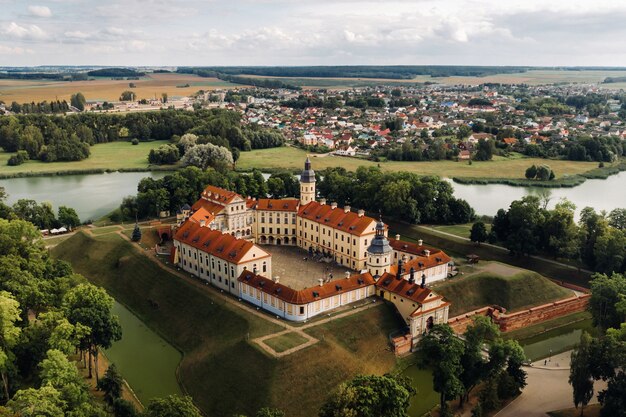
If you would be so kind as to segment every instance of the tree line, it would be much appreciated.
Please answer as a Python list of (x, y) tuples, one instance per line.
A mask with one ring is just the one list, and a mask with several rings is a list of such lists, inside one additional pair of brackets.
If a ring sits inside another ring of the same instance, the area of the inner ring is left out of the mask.
[(0, 119), (0, 146), (7, 152), (26, 151), (30, 159), (38, 159), (45, 162), (81, 160), (90, 156), (90, 145), (135, 138), (141, 141), (175, 139), (187, 133), (195, 134), (207, 142), (230, 148), (237, 148), (242, 151), (280, 146), (284, 145), (284, 137), (279, 132), (254, 125), (242, 126), (239, 113), (221, 109), (192, 111), (170, 110), (136, 113), (131, 113), (124, 115), (96, 113), (81, 113), (64, 117), (33, 114), (25, 115), (14, 115)]
[(81, 223), (76, 211), (72, 208), (64, 206), (59, 207), (56, 217), (50, 203), (44, 202), (39, 204), (35, 201), (30, 199), (19, 199), (12, 207), (4, 203), (8, 196), (3, 187), (0, 187), (0, 218), (9, 219), (20, 219), (31, 223), (40, 229), (49, 229), (63, 227), (70, 229), (79, 226)]
[(595, 271), (603, 273), (622, 273), (626, 271), (626, 209), (616, 209), (608, 213), (597, 213), (593, 208), (587, 207), (582, 209), (578, 224), (574, 219), (575, 206), (567, 200), (560, 201), (553, 209), (547, 209), (538, 196), (527, 196), (519, 200), (513, 201), (508, 209), (500, 209), (493, 219), (490, 234), (481, 233), (477, 230), (485, 230), (484, 225), (476, 226), (477, 232), (469, 237), (472, 241), (479, 242), (487, 240), (492, 243), (500, 243), (513, 254), (519, 256), (527, 256), (542, 253), (552, 257), (579, 261)]

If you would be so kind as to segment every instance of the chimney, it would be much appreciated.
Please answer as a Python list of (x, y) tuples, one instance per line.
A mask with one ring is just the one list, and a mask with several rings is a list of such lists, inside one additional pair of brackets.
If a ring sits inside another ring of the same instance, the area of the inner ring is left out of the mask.
[(351, 211), (351, 207), (349, 205), (345, 205), (347, 206), (344, 206), (344, 211), (345, 213), (349, 213)]
[(423, 288), (425, 288), (426, 280), (426, 275), (424, 274), (422, 274), (422, 279), (420, 287)]
[(424, 255), (427, 257), (431, 256), (430, 255), (430, 250), (426, 249), (424, 251)]
[(365, 213), (364, 210), (360, 209), (359, 211), (358, 209), (357, 215), (358, 213), (358, 217), (363, 217)]
[(398, 262), (397, 274), (396, 278), (398, 279), (402, 279), (403, 273), (403, 266), (404, 262), (402, 258), (400, 258)]
[(396, 234), (395, 237), (395, 239), (399, 241), (400, 239), (400, 234)]
[(324, 198), (321, 198), (319, 201), (320, 205), (326, 205), (326, 201), (328, 201)]
[(346, 279), (350, 278), (350, 271), (345, 271), (345, 277)]
[(415, 271), (414, 267), (411, 267), (410, 271), (410, 275), (409, 282), (410, 284), (414, 284), (415, 282)]
[(337, 202), (332, 202), (331, 205), (331, 209), (333, 210), (337, 208)]
[(205, 219), (201, 219), (200, 221), (200, 225), (201, 227), (205, 227), (206, 225), (206, 221)]
[(421, 239), (419, 239), (417, 243), (418, 243), (418, 246), (423, 246), (423, 240)]
[(324, 282), (324, 280), (325, 279), (321, 278), (319, 280), (318, 278), (319, 286), (323, 286)]
[(274, 278), (274, 282), (278, 284), (280, 279), (279, 276), (275, 276)]

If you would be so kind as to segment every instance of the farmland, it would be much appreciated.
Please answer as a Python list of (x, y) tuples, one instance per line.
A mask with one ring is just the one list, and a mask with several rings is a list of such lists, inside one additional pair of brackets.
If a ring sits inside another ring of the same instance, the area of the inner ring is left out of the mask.
[[(449, 178), (458, 177), (517, 178), (523, 178), (525, 170), (531, 165), (535, 164), (539, 165), (548, 164), (555, 172), (558, 178), (568, 175), (581, 174), (597, 167), (597, 163), (559, 160), (549, 160), (536, 158), (502, 157), (494, 157), (493, 161), (487, 161), (483, 162), (475, 161), (470, 165), (465, 162), (458, 162), (447, 160), (436, 161), (402, 162), (391, 161), (378, 163), (357, 158), (320, 155), (313, 154), (313, 163), (316, 170), (339, 166), (351, 171), (355, 170), (360, 166), (370, 167), (379, 165), (383, 171), (407, 171), (422, 175), (436, 175)], [(307, 155), (306, 151), (291, 147), (283, 147), (242, 152), (237, 164), (237, 169), (246, 171), (255, 168), (266, 170), (285, 169), (296, 171), (302, 168), (302, 164)]]
[[(476, 85), (484, 83), (505, 83), (537, 85), (559, 83), (600, 83), (607, 77), (617, 77), (624, 76), (625, 71), (595, 70), (584, 70), (578, 71), (550, 69), (543, 69), (539, 70), (531, 70), (522, 73), (502, 74), (491, 75), (482, 77), (474, 76), (469, 77), (465, 76), (433, 77), (426, 75), (419, 75), (412, 79), (400, 80), (356, 78), (288, 77), (249, 76), (264, 78), (276, 78), (288, 83), (306, 88), (314, 88), (325, 87), (329, 88), (354, 87), (377, 85), (407, 85), (418, 83), (431, 82), (448, 85), (462, 84), (467, 85)], [(600, 84), (600, 87), (613, 89), (624, 88), (625, 83), (617, 83), (613, 84)]]
[[(237, 85), (222, 81), (216, 78), (203, 78), (190, 74), (164, 73), (160, 74), (149, 74), (137, 80), (115, 80), (108, 78), (99, 78), (89, 81), (76, 81), (72, 82), (43, 80), (22, 80), (0, 79), (0, 100), (9, 103), (15, 101), (19, 103), (59, 100), (69, 101), (72, 94), (82, 92), (88, 101), (118, 101), (122, 92), (126, 90), (132, 90), (138, 99), (160, 98), (162, 93), (166, 93), (171, 99), (180, 96), (188, 96), (200, 90), (211, 90), (228, 87), (237, 87)], [(128, 88), (131, 82), (137, 86), (132, 89)], [(178, 86), (188, 85), (189, 87), (178, 88)]]

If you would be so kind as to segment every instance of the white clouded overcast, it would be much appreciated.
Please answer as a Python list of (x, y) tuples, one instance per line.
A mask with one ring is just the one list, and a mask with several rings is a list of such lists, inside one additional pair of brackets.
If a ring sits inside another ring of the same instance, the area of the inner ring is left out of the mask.
[(0, 65), (299, 65), (378, 64), (535, 65), (626, 66), (626, 0), (550, 0), (407, 0), (385, 1), (334, 0), (65, 0), (0, 0)]

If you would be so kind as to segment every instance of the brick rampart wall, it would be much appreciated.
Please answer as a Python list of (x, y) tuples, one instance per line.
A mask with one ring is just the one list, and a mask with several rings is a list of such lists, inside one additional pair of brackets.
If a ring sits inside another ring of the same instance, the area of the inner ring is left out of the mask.
[(456, 333), (463, 333), (465, 330), (473, 321), (474, 316), (478, 315), (487, 316), (491, 316), (502, 332), (507, 332), (577, 312), (584, 311), (588, 305), (590, 294), (583, 294), (583, 295), (569, 298), (531, 308), (526, 310), (510, 314), (502, 313), (495, 307), (486, 307), (449, 319), (448, 323)]

